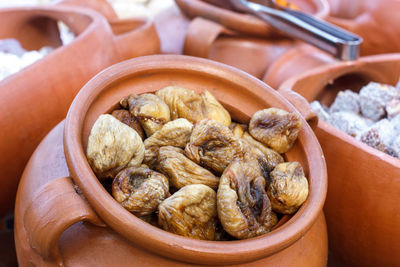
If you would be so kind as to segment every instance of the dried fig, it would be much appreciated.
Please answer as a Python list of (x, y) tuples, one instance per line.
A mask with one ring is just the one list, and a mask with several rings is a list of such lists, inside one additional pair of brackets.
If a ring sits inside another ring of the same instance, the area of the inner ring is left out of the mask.
[(270, 174), (271, 183), (267, 191), (269, 197), (271, 201), (272, 209), (277, 212), (284, 214), (291, 214), (295, 212), (302, 204), (306, 199), (308, 195), (308, 182), (304, 174), (303, 170), (301, 166), (298, 162), (287, 162), (277, 165), (276, 167)]
[(181, 118), (185, 118), (191, 122), (194, 123), (206, 118), (217, 120), (227, 126), (231, 123), (231, 118), (229, 113), (216, 99), (211, 93), (206, 90), (200, 95), (192, 90), (176, 86), (168, 86), (156, 92), (157, 96), (164, 100), (171, 110), (171, 119)]
[(167, 197), (169, 188), (168, 179), (162, 174), (145, 167), (131, 167), (125, 169), (118, 173), (113, 182), (112, 189), (113, 197), (126, 209), (138, 216), (143, 216), (148, 215), (156, 211), (160, 203)]
[(138, 166), (142, 163), (144, 156), (144, 146), (142, 140), (137, 132), (125, 124), (108, 114), (104, 114), (99, 116), (91, 130), (88, 142), (87, 151), (87, 158), (89, 163), (93, 170), (99, 178), (113, 177), (121, 170), (126, 167), (134, 166)]
[(169, 108), (163, 100), (153, 94), (145, 94), (137, 95), (133, 94), (128, 97), (120, 101), (121, 106), (128, 108), (131, 113), (138, 119), (142, 126), (147, 136), (148, 137), (158, 130), (162, 128), (162, 126), (170, 120), (170, 112)]
[(189, 141), (192, 131), (194, 125), (185, 119), (176, 119), (165, 124), (161, 129), (156, 132), (151, 136), (144, 141), (145, 153), (144, 162), (151, 167), (154, 167), (156, 164), (158, 153), (159, 148), (163, 146), (173, 146), (177, 147), (184, 148)]
[(279, 163), (283, 163), (284, 161), (283, 157), (278, 153), (272, 149), (269, 148), (265, 146), (261, 143), (254, 139), (251, 135), (246, 132), (243, 135), (242, 140), (244, 140), (250, 145), (251, 149), (255, 154), (260, 155), (265, 157), (265, 161), (264, 158), (259, 158), (259, 163), (262, 164), (262, 168), (264, 171), (271, 172)]
[(212, 119), (220, 122), (226, 126), (229, 126), (231, 123), (231, 117), (229, 113), (218, 101), (209, 91), (205, 90), (204, 90), (201, 95), (203, 102), (203, 112), (205, 116), (205, 118)]
[(115, 110), (110, 114), (119, 120), (120, 121), (129, 126), (137, 132), (144, 141), (145, 137), (145, 134), (141, 125), (137, 118), (134, 116), (128, 111), (123, 109), (118, 109), (120, 110)]
[(214, 240), (217, 213), (216, 200), (216, 194), (214, 190), (205, 185), (199, 184), (185, 186), (161, 203), (158, 208), (159, 212), (158, 219), (159, 225), (165, 230), (180, 235), (197, 239), (210, 240)]
[(214, 175), (209, 171), (203, 168), (192, 161), (185, 156), (182, 149), (170, 146), (160, 147), (158, 158), (159, 163), (157, 168), (160, 172), (164, 174), (169, 178), (170, 184), (179, 189), (187, 185), (194, 184), (203, 184), (208, 186), (214, 189), (217, 189), (219, 182), (219, 178)]
[(217, 200), (218, 216), (223, 227), (229, 234), (239, 239), (245, 239), (261, 235), (270, 231), (273, 226), (277, 223), (277, 216), (271, 209), (270, 201), (265, 190), (266, 182), (262, 174), (258, 164), (255, 158), (248, 156), (245, 160), (235, 159), (225, 170), (221, 177), (217, 195)]
[(269, 109), (260, 110), (253, 114), (249, 124), (249, 130), (251, 135), (257, 140), (281, 154), (286, 152), (293, 146), (301, 127), (301, 121), (298, 115), (294, 113), (290, 113), (277, 108), (267, 108)]
[(232, 122), (229, 127), (234, 135), (239, 138), (242, 138), (244, 134), (247, 130), (248, 129), (247, 125), (243, 124), (236, 123)]
[(190, 137), (190, 142), (186, 145), (185, 152), (186, 156), (196, 163), (211, 169), (215, 171), (217, 174), (221, 174), (224, 170), (227, 167), (234, 157), (238, 157), (243, 156), (244, 150), (243, 144), (238, 138), (234, 136), (232, 132), (228, 127), (217, 121), (205, 119), (195, 124), (192, 134)]

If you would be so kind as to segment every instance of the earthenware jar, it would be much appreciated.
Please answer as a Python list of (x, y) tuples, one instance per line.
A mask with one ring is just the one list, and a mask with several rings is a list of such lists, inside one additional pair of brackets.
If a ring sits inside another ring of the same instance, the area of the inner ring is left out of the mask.
[[(291, 39), (284, 36), (264, 22), (253, 16), (233, 11), (226, 7), (226, 2), (217, 0), (212, 1), (190, 0), (176, 0), (177, 4), (185, 14), (193, 19), (187, 30), (184, 48), (184, 54), (212, 59), (241, 69), (261, 79), (274, 61), (289, 49), (298, 44)], [(324, 0), (297, 0), (292, 2), (305, 12), (315, 15), (316, 17), (323, 18), (328, 14), (329, 10), (328, 3)]]
[(400, 3), (398, 0), (355, 0), (351, 1), (341, 0), (328, 0), (330, 8), (330, 15), (325, 19), (337, 25), (357, 34), (363, 38), (363, 43), (361, 47), (361, 56), (378, 54), (400, 52), (400, 15), (399, 17)]
[[(105, 18), (97, 12), (82, 8), (62, 6), (44, 7), (12, 8), (0, 10), (0, 38), (16, 38), (26, 50), (39, 49), (43, 46), (52, 46), (58, 48), (44, 58), (5, 79), (0, 82), (0, 126), (2, 130), (0, 134), (0, 180), (2, 184), (0, 191), (0, 217), (6, 212), (12, 210), (19, 178), (28, 159), (45, 134), (64, 118), (74, 97), (81, 87), (92, 77), (101, 70), (110, 65), (125, 59), (159, 52), (159, 41), (155, 28), (151, 21), (136, 19), (118, 21), (110, 26)], [(63, 21), (77, 37), (69, 44), (62, 47), (57, 26), (57, 21)]]
[[(324, 210), (327, 220), (329, 239), (329, 247), (334, 259), (338, 261), (337, 266), (400, 266), (400, 228), (396, 226), (400, 224), (400, 208), (398, 204), (400, 200), (400, 160), (370, 147), (319, 119), (318, 126), (315, 131), (323, 150), (327, 162), (328, 174), (328, 192)], [(395, 85), (400, 75), (400, 54), (388, 54), (384, 55), (366, 57), (354, 62), (348, 62), (323, 66), (310, 71), (303, 75), (294, 77), (282, 84), (279, 90), (292, 90), (304, 96), (308, 101), (319, 100), (325, 104), (331, 104), (339, 90), (351, 88), (355, 90), (359, 89), (368, 82), (373, 81)]]
[[(133, 93), (153, 92), (168, 85), (179, 85), (199, 92), (205, 89), (210, 90), (229, 111), (234, 119), (240, 122), (248, 122), (250, 116), (257, 110), (272, 106), (295, 112), (295, 108), (276, 91), (257, 79), (241, 71), (219, 63), (193, 57), (160, 55), (139, 58), (123, 62), (107, 69), (87, 83), (74, 100), (66, 120), (53, 129), (41, 143), (31, 158), (23, 174), (18, 191), (15, 212), (15, 238), (19, 264), (23, 266), (27, 264), (53, 266), (59, 265), (76, 266), (112, 266), (122, 265), (137, 266), (150, 265), (154, 266), (219, 265), (243, 264), (247, 266), (324, 266), (327, 259), (327, 242), (326, 227), (322, 209), (325, 197), (327, 181), (325, 164), (320, 147), (312, 130), (305, 120), (295, 145), (285, 156), (289, 160), (297, 160), (302, 164), (309, 182), (310, 192), (307, 200), (295, 214), (280, 221), (279, 227), (267, 234), (251, 239), (236, 241), (204, 241), (191, 239), (166, 232), (139, 219), (119, 205), (97, 179), (88, 164), (85, 154), (89, 131), (99, 115), (110, 111), (124, 97)], [(306, 106), (300, 113), (311, 121), (315, 121), (315, 116)], [(292, 101), (302, 103), (302, 98), (290, 91), (289, 96)]]

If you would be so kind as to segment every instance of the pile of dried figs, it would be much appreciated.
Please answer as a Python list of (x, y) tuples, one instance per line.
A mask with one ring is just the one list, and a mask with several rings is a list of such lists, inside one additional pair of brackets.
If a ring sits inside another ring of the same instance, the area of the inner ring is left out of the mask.
[(91, 129), (87, 149), (87, 160), (98, 178), (104, 185), (110, 184), (109, 191), (122, 206), (141, 219), (172, 233), (193, 238), (207, 240), (226, 240), (251, 238), (269, 232), (278, 221), (279, 215), (295, 213), (308, 196), (308, 183), (301, 166), (298, 162), (285, 162), (281, 154), (287, 152), (294, 144), (301, 126), (301, 122), (297, 114), (274, 108), (265, 109), (254, 113), (248, 126), (232, 122), (229, 112), (206, 90), (200, 94), (186, 88), (170, 86), (160, 90), (153, 94), (130, 95), (120, 101), (120, 108), (109, 114), (101, 114)]

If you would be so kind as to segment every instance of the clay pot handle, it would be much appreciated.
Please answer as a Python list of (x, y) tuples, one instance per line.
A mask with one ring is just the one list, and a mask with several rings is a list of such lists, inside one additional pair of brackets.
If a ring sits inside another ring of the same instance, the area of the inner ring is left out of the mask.
[(154, 24), (152, 20), (148, 19), (132, 18), (127, 19), (123, 19), (109, 20), (109, 23), (113, 31), (114, 35), (114, 41), (120, 60), (123, 60), (135, 57), (160, 53), (160, 40), (156, 29)]
[(278, 92), (286, 98), (290, 103), (296, 107), (296, 108), (307, 122), (313, 130), (314, 129), (315, 129), (318, 123), (318, 116), (311, 108), (309, 104), (306, 99), (297, 93), (293, 91), (289, 90), (281, 89)]
[(184, 47), (184, 54), (199, 57), (208, 58), (210, 50), (212, 45), (219, 35), (224, 34), (235, 35), (235, 32), (226, 28), (222, 25), (212, 21), (200, 17), (196, 17), (190, 24), (186, 35)]
[(59, 266), (63, 266), (63, 264), (59, 250), (58, 242), (61, 235), (67, 228), (79, 221), (88, 221), (97, 226), (104, 226), (104, 224), (97, 216), (86, 201), (85, 201), (78, 195), (73, 186), (71, 177), (64, 177), (52, 181), (45, 185), (35, 196), (28, 205), (23, 218), (24, 225), (26, 230), (30, 245), (44, 260), (58, 264)]

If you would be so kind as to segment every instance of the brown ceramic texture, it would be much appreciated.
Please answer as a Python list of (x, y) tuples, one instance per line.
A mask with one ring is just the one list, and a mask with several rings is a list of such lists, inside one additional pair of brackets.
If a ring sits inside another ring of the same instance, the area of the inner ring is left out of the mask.
[(355, 0), (351, 1), (343, 0), (328, 0), (330, 8), (330, 13), (327, 20), (361, 36), (364, 40), (361, 49), (361, 55), (371, 55), (376, 54), (400, 52), (400, 18), (399, 14), (400, 6), (400, 1), (396, 0)]
[[(0, 126), (2, 130), (0, 134), (0, 180), (2, 184), (0, 198), (0, 217), (12, 209), (19, 178), (27, 161), (35, 148), (48, 131), (64, 118), (74, 97), (81, 87), (92, 77), (101, 70), (110, 65), (125, 59), (159, 52), (159, 40), (153, 24), (149, 21), (139, 19), (119, 20), (108, 23), (99, 13), (86, 9), (64, 6), (55, 6), (51, 7), (37, 7), (4, 9), (0, 11), (0, 39), (7, 38), (17, 38), (25, 49), (38, 49), (46, 45), (58, 47), (55, 51), (42, 59), (0, 82)], [(77, 36), (72, 43), (62, 47), (56, 23), (58, 20), (64, 22)]]
[[(248, 240), (220, 242), (195, 240), (175, 235), (154, 227), (138, 219), (118, 204), (99, 182), (88, 165), (84, 153), (90, 129), (98, 116), (109, 111), (123, 97), (132, 93), (153, 92), (168, 85), (180, 85), (199, 92), (207, 88), (222, 102), (236, 120), (246, 123), (256, 110), (273, 106), (296, 112), (293, 106), (275, 91), (257, 79), (235, 69), (212, 61), (182, 56), (150, 56), (124, 62), (109, 68), (93, 79), (82, 89), (71, 106), (66, 122), (58, 125), (42, 142), (26, 167), (18, 192), (15, 213), (15, 237), (19, 264), (23, 266), (27, 263), (55, 265), (63, 263), (70, 266), (117, 265), (142, 266), (182, 266), (197, 264), (219, 265), (242, 264), (249, 266), (293, 266), (297, 264), (304, 266), (322, 266), (326, 264), (327, 254), (327, 238), (322, 208), (326, 190), (326, 180), (325, 165), (320, 148), (312, 131), (305, 121), (296, 144), (286, 155), (287, 159), (300, 161), (309, 180), (310, 193), (306, 202), (293, 217), (285, 217), (288, 221), (282, 221), (281, 226), (268, 234)], [(84, 197), (76, 193), (72, 182), (76, 183), (83, 192)], [(299, 99), (294, 93), (291, 99)]]
[[(398, 226), (400, 222), (399, 194), (400, 190), (400, 160), (378, 151), (374, 149), (320, 120), (315, 132), (323, 149), (327, 163), (329, 180), (327, 198), (324, 209), (327, 220), (329, 239), (329, 247), (340, 266), (400, 266), (400, 230)], [(393, 85), (398, 81), (400, 74), (400, 53), (376, 56), (364, 57), (357, 61), (324, 66), (313, 70), (303, 75), (295, 77), (287, 81), (281, 86), (280, 90), (292, 90), (301, 94), (309, 101), (317, 99), (328, 105), (333, 101), (338, 91), (350, 88), (358, 89), (370, 81), (374, 81)]]
[[(179, 6), (184, 12), (190, 16), (196, 16), (189, 26), (186, 35), (184, 50), (184, 54), (194, 56), (208, 58), (239, 68), (256, 77), (261, 79), (265, 73), (277, 59), (289, 49), (296, 45), (296, 42), (280, 34), (265, 23), (252, 16), (239, 13), (210, 4), (205, 1), (176, 1)], [(304, 11), (321, 18), (325, 17), (328, 12), (328, 6), (325, 0), (319, 1), (299, 0), (294, 2)], [(223, 1), (209, 1), (219, 4)]]

